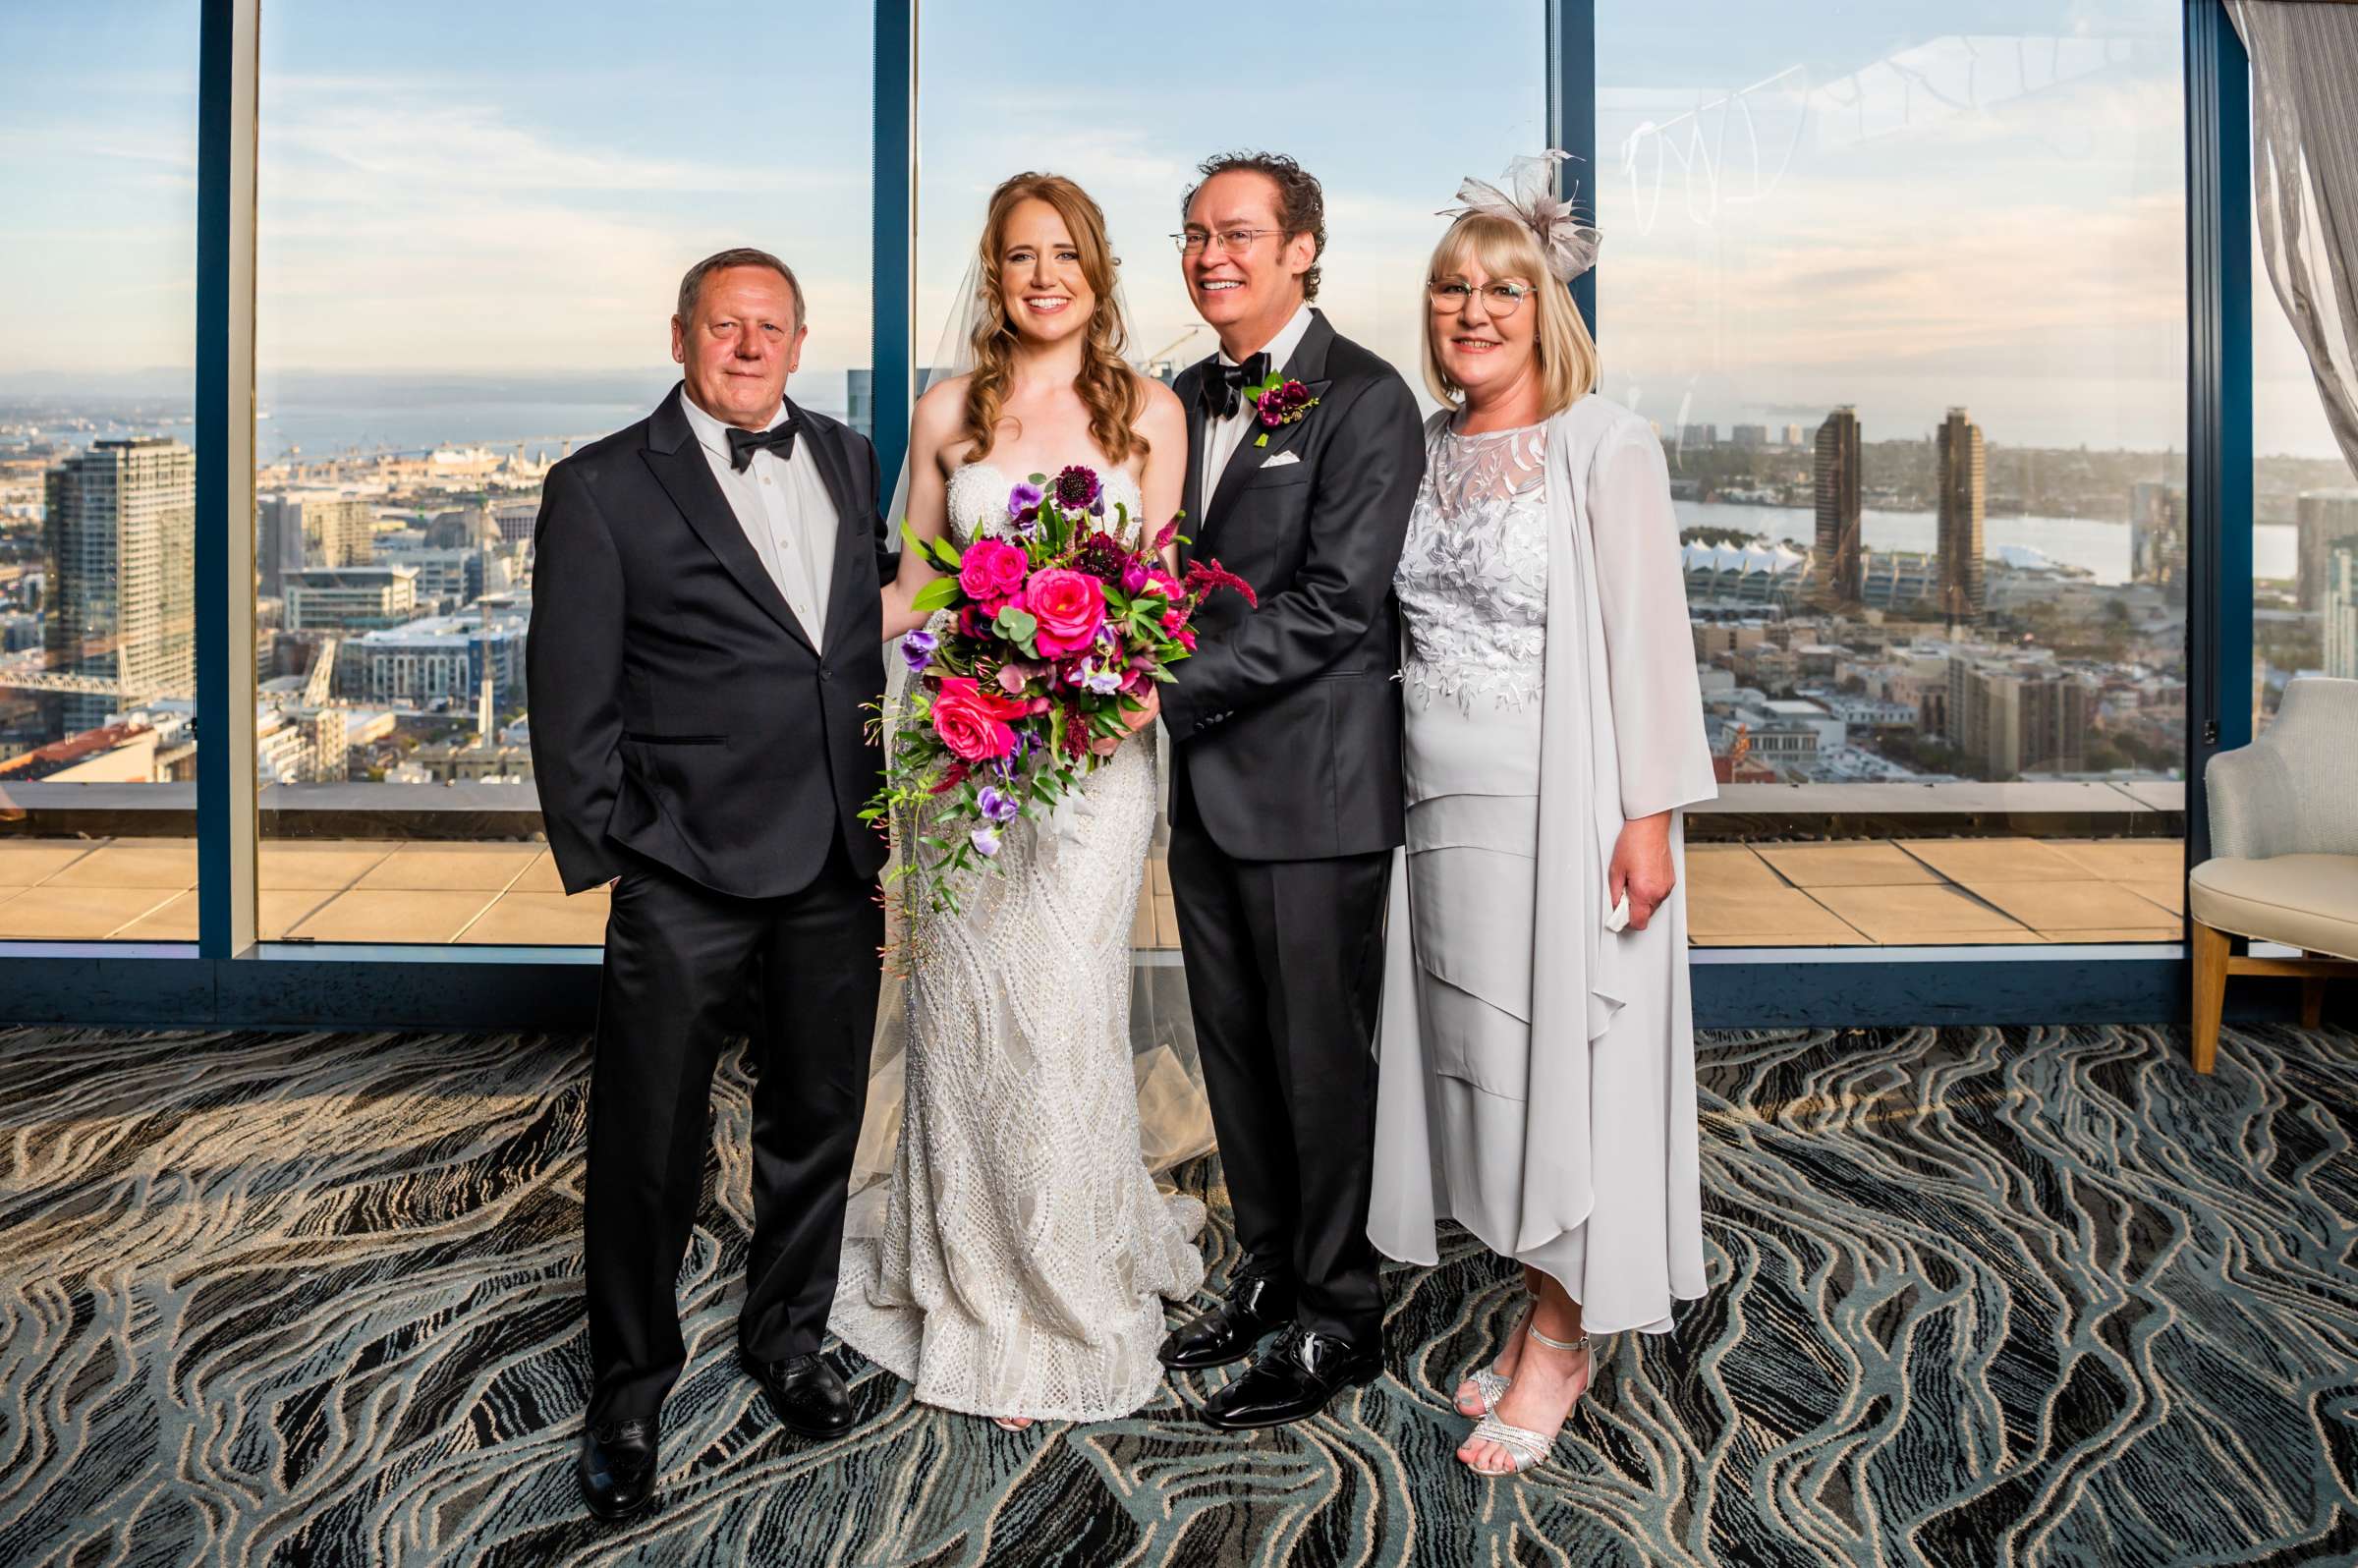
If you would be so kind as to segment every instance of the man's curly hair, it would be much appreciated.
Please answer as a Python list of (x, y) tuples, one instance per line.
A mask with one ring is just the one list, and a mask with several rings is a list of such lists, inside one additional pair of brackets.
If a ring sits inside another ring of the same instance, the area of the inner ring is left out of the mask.
[(1287, 237), (1308, 233), (1314, 240), (1314, 264), (1301, 276), (1306, 300), (1316, 300), (1323, 269), (1318, 264), (1326, 241), (1321, 184), (1289, 156), (1262, 151), (1237, 151), (1211, 156), (1199, 165), (1199, 181), (1182, 196), (1182, 222), (1201, 185), (1218, 175), (1230, 172), (1253, 172), (1270, 179), (1277, 189), (1277, 219)]

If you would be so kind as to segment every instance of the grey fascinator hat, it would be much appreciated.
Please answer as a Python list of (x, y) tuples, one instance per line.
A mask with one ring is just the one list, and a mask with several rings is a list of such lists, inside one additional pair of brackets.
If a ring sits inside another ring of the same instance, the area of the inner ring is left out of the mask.
[(1571, 199), (1555, 196), (1555, 166), (1571, 156), (1558, 148), (1540, 155), (1513, 157), (1496, 184), (1468, 177), (1455, 195), (1460, 206), (1442, 209), (1438, 215), (1455, 218), (1474, 213), (1514, 218), (1532, 231), (1554, 278), (1565, 284), (1595, 265), (1601, 240), (1599, 229), (1579, 219)]

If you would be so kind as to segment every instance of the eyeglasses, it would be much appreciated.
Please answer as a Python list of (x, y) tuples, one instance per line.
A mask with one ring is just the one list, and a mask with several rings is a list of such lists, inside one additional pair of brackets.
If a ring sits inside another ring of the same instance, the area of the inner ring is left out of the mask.
[(1280, 229), (1257, 229), (1237, 228), (1214, 233), (1194, 229), (1170, 236), (1183, 256), (1194, 256), (1208, 249), (1238, 255), (1245, 253), (1257, 239), (1270, 235), (1282, 235), (1288, 231)]
[(1460, 280), (1429, 281), (1428, 291), (1434, 312), (1446, 314), (1461, 312), (1470, 300), (1479, 295), (1485, 300), (1488, 315), (1493, 319), (1501, 319), (1512, 315), (1532, 292), (1529, 286), (1511, 282), (1492, 282), (1478, 289)]

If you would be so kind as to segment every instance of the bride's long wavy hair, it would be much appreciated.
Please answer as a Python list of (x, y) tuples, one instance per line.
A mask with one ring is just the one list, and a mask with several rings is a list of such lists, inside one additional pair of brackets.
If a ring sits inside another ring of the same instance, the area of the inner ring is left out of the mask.
[(967, 461), (981, 461), (990, 452), (1010, 382), (1018, 336), (1005, 311), (1001, 265), (1005, 228), (1015, 208), (1026, 199), (1043, 200), (1058, 212), (1078, 250), (1082, 274), (1095, 297), (1075, 387), (1089, 411), (1091, 435), (1103, 456), (1117, 466), (1149, 448), (1133, 426), (1144, 408), (1145, 392), (1123, 359), (1127, 331), (1115, 294), (1115, 266), (1098, 205), (1069, 178), (1028, 171), (1004, 181), (992, 195), (981, 242), (978, 279), (979, 312), (971, 342), (973, 366), (967, 390), (964, 434), (974, 445)]

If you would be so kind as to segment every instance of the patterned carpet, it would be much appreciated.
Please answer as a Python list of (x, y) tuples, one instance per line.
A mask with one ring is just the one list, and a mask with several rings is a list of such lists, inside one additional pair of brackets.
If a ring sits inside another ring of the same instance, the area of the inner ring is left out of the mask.
[[(0, 1032), (0, 1563), (1639, 1564), (2350, 1562), (2358, 1542), (2358, 1035), (2263, 1028), (2228, 1033), (2214, 1081), (2187, 1072), (2183, 1032), (2119, 1029), (1723, 1035), (1705, 1048), (1706, 1196), (1714, 1291), (1664, 1339), (1615, 1341), (1558, 1463), (1517, 1484), (1477, 1482), (1448, 1460), (1462, 1430), (1447, 1390), (1507, 1325), (1515, 1301), (1504, 1270), (1462, 1241), (1435, 1271), (1391, 1274), (1391, 1376), (1313, 1425), (1246, 1439), (1207, 1432), (1171, 1396), (1131, 1422), (1017, 1434), (915, 1408), (891, 1378), (861, 1369), (862, 1431), (831, 1447), (783, 1435), (732, 1363), (732, 1319), (747, 1230), (746, 1079), (730, 1068), (703, 1224), (680, 1288), (695, 1361), (668, 1410), (661, 1512), (626, 1530), (596, 1528), (579, 1512), (570, 1469), (585, 1382), (578, 1251), (586, 1047), (579, 1037), (407, 1036), (288, 1036)], [(1183, 1174), (1216, 1201), (1216, 1167), (1203, 1160)]]

